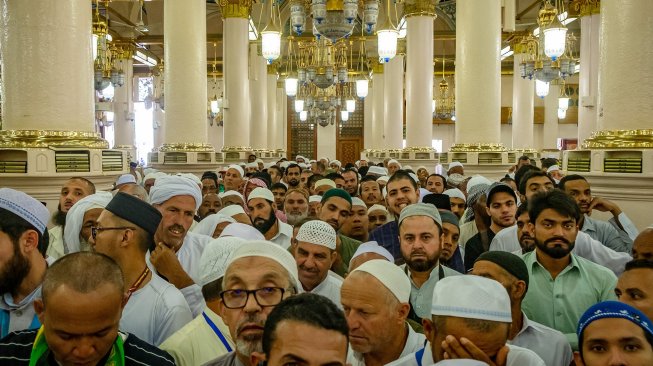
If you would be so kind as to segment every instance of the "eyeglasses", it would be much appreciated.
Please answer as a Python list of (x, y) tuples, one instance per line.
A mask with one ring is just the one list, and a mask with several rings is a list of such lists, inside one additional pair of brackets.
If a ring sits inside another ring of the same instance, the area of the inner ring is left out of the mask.
[(244, 308), (246, 305), (250, 294), (253, 294), (258, 305), (262, 307), (268, 307), (278, 305), (282, 300), (286, 289), (279, 287), (266, 287), (252, 290), (237, 289), (224, 291), (219, 294), (225, 306), (230, 309), (237, 309)]
[(135, 230), (135, 228), (133, 227), (97, 227), (93, 226), (92, 228), (91, 226), (91, 235), (93, 239), (96, 239), (97, 234), (102, 231), (109, 230), (127, 230), (127, 229), (131, 230)]

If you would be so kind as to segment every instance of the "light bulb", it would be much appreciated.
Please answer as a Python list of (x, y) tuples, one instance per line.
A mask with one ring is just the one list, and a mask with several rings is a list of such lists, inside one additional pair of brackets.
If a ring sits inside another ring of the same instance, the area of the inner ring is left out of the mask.
[(351, 99), (347, 99), (349, 100), (346, 100), (346, 108), (347, 112), (352, 113), (356, 110), (355, 109), (356, 105), (355, 100)]
[(559, 109), (564, 109), (564, 110), (568, 109), (569, 105), (569, 98), (567, 97), (560, 97), (559, 100)]
[(356, 93), (359, 98), (363, 98), (367, 97), (369, 88), (369, 81), (366, 79), (358, 79), (360, 80), (356, 80)]
[(294, 103), (295, 111), (295, 112), (299, 113), (299, 112), (303, 111), (304, 107), (304, 100), (300, 99), (296, 99)]
[(565, 119), (566, 117), (566, 111), (568, 110), (564, 109), (558, 108), (558, 119)]
[(266, 59), (268, 64), (270, 64), (280, 56), (281, 50), (281, 33), (274, 31), (266, 31), (261, 33), (262, 37), (262, 56)]
[(212, 100), (210, 103), (210, 107), (211, 111), (213, 114), (217, 114), (219, 111), (219, 105), (217, 100)]
[(347, 110), (342, 110), (344, 111), (341, 111), (341, 120), (344, 121), (348, 121), (349, 117), (349, 112), (345, 111)]
[(298, 82), (297, 78), (291, 77), (290, 77), (285, 80), (285, 84), (286, 94), (287, 96), (294, 97), (297, 93)]
[(538, 79), (536, 79), (535, 82), (536, 95), (541, 98), (543, 98), (548, 95), (549, 91), (549, 84), (550, 83), (541, 81)]
[(398, 31), (391, 29), (385, 29), (377, 31), (378, 47), (378, 51), (379, 57), (383, 59), (384, 62), (389, 62), (396, 55), (397, 47)]
[(303, 111), (299, 112), (299, 115), (300, 121), (306, 121), (308, 116), (308, 112), (306, 111)]

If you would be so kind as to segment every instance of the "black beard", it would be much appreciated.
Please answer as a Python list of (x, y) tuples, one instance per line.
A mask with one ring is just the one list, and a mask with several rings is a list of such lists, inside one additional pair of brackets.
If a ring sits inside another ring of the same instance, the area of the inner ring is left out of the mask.
[[(553, 237), (546, 240), (542, 243), (535, 237), (535, 244), (538, 249), (550, 257), (555, 259), (559, 259), (563, 258), (569, 254), (573, 249), (575, 245), (575, 242), (570, 242), (564, 238), (560, 237)], [(569, 248), (555, 247), (547, 247), (548, 243), (556, 240), (560, 240), (567, 244)]]
[(0, 275), (0, 293), (4, 294), (5, 293), (14, 294), (31, 269), (30, 263), (27, 258), (22, 255), (17, 245), (14, 245), (14, 255), (6, 264)]
[(436, 265), (438, 261), (437, 257), (432, 259), (430, 257), (426, 260), (421, 259), (419, 260), (411, 260), (410, 255), (407, 255), (402, 252), (402, 256), (406, 264), (412, 271), (417, 272), (427, 272), (432, 270)]
[(266, 220), (260, 218), (256, 218), (256, 219), (252, 221), (253, 226), (260, 232), (263, 234), (267, 233), (269, 230), (275, 223), (277, 219), (276, 218), (274, 211), (272, 210), (270, 214), (270, 217)]
[(60, 205), (59, 204), (57, 212), (53, 215), (53, 221), (56, 225), (63, 226), (64, 226), (66, 221), (66, 217), (67, 213), (62, 212), (61, 209)]
[(299, 184), (299, 180), (295, 179), (290, 179), (288, 182), (289, 186), (293, 187), (297, 187)]

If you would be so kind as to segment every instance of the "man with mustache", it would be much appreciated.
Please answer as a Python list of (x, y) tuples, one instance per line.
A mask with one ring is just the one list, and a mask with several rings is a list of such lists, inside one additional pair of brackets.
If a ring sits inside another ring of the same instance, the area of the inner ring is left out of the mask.
[(525, 254), (523, 259), (527, 266), (529, 274), (530, 288), (523, 301), (522, 308), (528, 318), (564, 333), (573, 349), (577, 349), (578, 341), (575, 331), (580, 317), (587, 308), (600, 301), (616, 299), (613, 291), (617, 281), (616, 276), (606, 268), (579, 257), (571, 253), (578, 233), (578, 224), (581, 215), (580, 210), (571, 197), (559, 190), (536, 194), (531, 200), (529, 207), (529, 214), (531, 221), (528, 225), (532, 228), (536, 246), (535, 251)]
[[(604, 198), (593, 196), (589, 182), (583, 176), (577, 175), (568, 175), (561, 180), (559, 184), (560, 189), (571, 196), (579, 206), (582, 215), (578, 224), (580, 230), (586, 233), (606, 246), (616, 251), (630, 253), (633, 245), (633, 241), (638, 234), (638, 231), (630, 220), (617, 204)], [(591, 214), (593, 210), (604, 212), (610, 212), (613, 217), (607, 222), (591, 218)]]
[(294, 249), (294, 256), (297, 264), (299, 279), (304, 292), (309, 292), (324, 296), (330, 300), (339, 307), (341, 307), (340, 298), (340, 290), (343, 281), (341, 277), (330, 271), (330, 269), (334, 262), (337, 256), (336, 251), (336, 232), (331, 226), (323, 221), (313, 220), (305, 223), (300, 227), (296, 237), (297, 243)]
[(341, 174), (344, 179), (344, 184), (343, 188), (353, 197), (358, 196), (359, 180), (359, 176), (356, 170), (349, 168), (342, 172)]
[(223, 181), (225, 192), (233, 190), (234, 191), (238, 191), (238, 190), (244, 181), (243, 178), (245, 173), (242, 167), (235, 164), (231, 164), (227, 169), (224, 176)]
[(2, 325), (0, 329), (0, 337), (4, 337), (10, 332), (38, 328), (40, 324), (33, 306), (34, 301), (41, 298), (41, 284), (48, 265), (44, 257), (48, 239), (47, 223), (50, 215), (46, 207), (34, 198), (20, 191), (8, 188), (0, 188), (0, 318)]
[(250, 361), (251, 353), (263, 351), (262, 346), (263, 330), (268, 316), (273, 309), (277, 305), (284, 299), (297, 293), (300, 284), (298, 276), (296, 263), (291, 254), (279, 246), (266, 241), (254, 241), (244, 243), (234, 250), (232, 256), (227, 262), (220, 295), (221, 300), (218, 305), (219, 314), (227, 325), (231, 336), (235, 343), (235, 350), (205, 364), (209, 366), (253, 366)]
[(49, 234), (49, 243), (46, 254), (53, 259), (58, 259), (67, 253), (64, 241), (64, 229), (67, 213), (74, 204), (81, 199), (96, 192), (95, 187), (93, 183), (85, 178), (81, 177), (71, 177), (62, 187), (60, 193), (59, 202), (56, 213), (53, 218), (53, 222), (56, 226), (48, 230)]
[(495, 235), (504, 229), (514, 225), (515, 221), (515, 214), (517, 207), (517, 197), (514, 191), (511, 187), (504, 183), (495, 182), (485, 191), (486, 201), (486, 211), (491, 220), (491, 224), (486, 232), (487, 236), (487, 241), (485, 245), (480, 232), (467, 241), (465, 248), (465, 256), (464, 258), (465, 268), (468, 272), (472, 267), (477, 257), (488, 250), (491, 242)]
[(198, 210), (199, 219), (203, 219), (212, 214), (218, 213), (223, 206), (221, 199), (217, 193), (206, 193), (203, 197), (201, 206)]
[(283, 203), (283, 209), (289, 225), (295, 225), (309, 215), (309, 200), (308, 191), (303, 189), (290, 189), (285, 195)]
[(276, 206), (273, 194), (269, 189), (259, 187), (253, 190), (249, 195), (247, 204), (249, 213), (248, 214), (253, 226), (264, 235), (265, 239), (279, 245), (287, 250), (290, 246), (292, 235), (292, 227), (276, 218), (275, 211)]
[(411, 283), (411, 291), (410, 298), (411, 310), (409, 318), (420, 323), (422, 318), (430, 318), (432, 296), (436, 283), (442, 278), (461, 274), (454, 270), (444, 266), (439, 263), (441, 248), (442, 222), (440, 214), (433, 204), (417, 203), (403, 209), (399, 218), (399, 235), (401, 254), (405, 263), (405, 271), (408, 275)]
[[(321, 200), (316, 209), (317, 213), (317, 219), (325, 222), (331, 226), (337, 233), (340, 229), (350, 214), (352, 204), (351, 196), (345, 190), (337, 188), (332, 188), (324, 193)], [(337, 255), (331, 267), (334, 272), (341, 276), (345, 276), (348, 264), (361, 242), (339, 233), (336, 238), (336, 249)]]
[(362, 178), (360, 184), (359, 191), (360, 189), (360, 198), (364, 201), (368, 208), (376, 204), (379, 204), (383, 202), (383, 196), (379, 185), (376, 181), (376, 177), (368, 175)]
[(459, 220), (452, 212), (445, 210), (439, 210), (442, 221), (441, 250), (440, 256), (442, 264), (458, 272), (464, 272), (464, 267), (462, 255), (458, 244), (460, 235)]
[(197, 284), (200, 278), (199, 267), (199, 261), (205, 246), (212, 238), (207, 236), (189, 232), (195, 213), (200, 207), (202, 198), (199, 186), (189, 178), (178, 176), (159, 177), (150, 192), (150, 203), (162, 214), (162, 218), (154, 237), (155, 248), (151, 250), (149, 260), (154, 270), (181, 291), (189, 305), (194, 316), (199, 315), (205, 306), (200, 287)]
[(301, 171), (301, 167), (297, 164), (290, 164), (285, 170), (284, 178), (284, 182), (287, 184), (288, 188), (299, 188), (300, 182)]
[(387, 197), (386, 195), (387, 209), (394, 215), (395, 219), (371, 231), (369, 239), (377, 242), (391, 253), (395, 259), (401, 260), (402, 256), (399, 237), (399, 230), (397, 221), (403, 208), (418, 202), (419, 196), (417, 184), (409, 174), (403, 170), (399, 170), (389, 178), (387, 185)]

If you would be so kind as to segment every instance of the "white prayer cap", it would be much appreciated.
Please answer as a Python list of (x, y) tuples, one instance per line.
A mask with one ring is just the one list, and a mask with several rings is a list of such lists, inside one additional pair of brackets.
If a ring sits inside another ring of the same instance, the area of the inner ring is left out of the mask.
[(315, 183), (314, 187), (317, 187), (315, 188), (322, 186), (327, 185), (333, 188), (336, 188), (336, 185), (334, 181), (330, 179), (320, 179)]
[[(255, 228), (253, 226), (237, 222), (229, 225), (223, 230), (219, 237), (237, 237), (246, 240), (265, 240), (264, 235)], [(220, 212), (222, 213), (222, 209)]]
[(360, 167), (360, 160), (357, 160), (355, 163), (355, 165), (356, 167)]
[(475, 186), (481, 184), (491, 185), (493, 181), (491, 181), (485, 177), (480, 175), (475, 175), (468, 181), (467, 186), (467, 192), (468, 192)]
[(395, 260), (391, 253), (385, 248), (381, 246), (375, 241), (371, 241), (360, 244), (357, 249), (353, 255), (350, 260), (349, 266), (351, 266), (351, 262), (357, 257), (363, 254), (370, 253), (375, 253), (380, 255), (387, 259), (389, 262), (394, 263)]
[(242, 206), (233, 204), (235, 205), (231, 205), (224, 207), (220, 210), (220, 214), (225, 215), (223, 216), (233, 217), (234, 215), (241, 214), (245, 214), (245, 212)]
[(248, 163), (246, 164), (246, 168), (253, 168), (257, 169), (258, 168), (258, 164), (255, 162), (251, 162), (253, 163)]
[(301, 155), (297, 155), (295, 159), (295, 161), (299, 161), (299, 159), (307, 160), (302, 156)]
[(195, 210), (200, 208), (202, 201), (202, 195), (199, 186), (189, 178), (176, 176), (165, 176), (156, 179), (154, 186), (150, 190), (149, 198), (151, 205), (160, 204), (175, 196), (188, 195), (192, 196), (195, 201)]
[(288, 161), (284, 161), (280, 163), (280, 167), (284, 169), (286, 169), (290, 164), (290, 162)]
[(316, 163), (317, 161), (318, 160), (311, 159), (310, 161), (309, 159), (309, 164)]
[(271, 163), (264, 163), (264, 168), (269, 168), (276, 165), (274, 162), (269, 162)]
[(369, 175), (374, 175), (383, 176), (387, 175), (387, 169), (383, 168), (385, 167), (381, 167), (374, 165), (372, 166), (370, 166), (367, 173)]
[(387, 187), (384, 186), (382, 190), (382, 194), (384, 199), (386, 198), (387, 194)]
[(243, 168), (240, 165), (232, 164), (228, 166), (227, 170), (232, 169), (236, 170), (240, 175), (242, 177), (244, 176), (244, 172)]
[(355, 206), (361, 206), (365, 208), (367, 207), (364, 201), (361, 199), (357, 197), (351, 197), (352, 201), (352, 207)]
[(232, 196), (236, 196), (240, 198), (244, 203), (244, 199), (242, 195), (242, 194), (234, 190), (227, 190), (229, 191), (222, 192), (217, 195), (221, 198), (221, 199), (227, 197)]
[(504, 287), (497, 281), (473, 275), (445, 277), (437, 282), (433, 294), (431, 315), (446, 316), (476, 319), (508, 323), (512, 322), (510, 299)]
[(136, 178), (131, 174), (123, 174), (116, 180), (115, 185), (117, 186), (123, 184), (133, 183), (136, 184)]
[(66, 224), (64, 227), (64, 241), (67, 245), (63, 248), (66, 249), (65, 254), (79, 252), (81, 249), (81, 245), (79, 236), (82, 228), (84, 214), (91, 209), (99, 208), (103, 210), (112, 199), (113, 195), (110, 192), (100, 191), (96, 193), (82, 198), (71, 207), (66, 216)]
[(260, 163), (264, 164), (264, 162), (261, 158), (257, 158), (255, 161), (255, 163), (259, 164)]
[(436, 363), (435, 366), (489, 366), (488, 364), (482, 361), (475, 360), (471, 359), (447, 359)]
[(195, 233), (213, 237), (216, 228), (219, 224), (227, 222), (232, 223), (236, 223), (236, 220), (229, 216), (220, 213), (209, 215), (203, 219), (189, 231), (191, 231)]
[(334, 160), (330, 162), (330, 166), (332, 164), (336, 164), (339, 168), (340, 166), (341, 168), (342, 164), (339, 160)]
[(203, 185), (200, 178), (195, 175), (196, 174), (188, 173), (178, 173), (175, 175), (189, 179), (197, 184), (201, 186)]
[(255, 198), (262, 198), (270, 202), (274, 202), (275, 201), (273, 193), (268, 189), (267, 188), (257, 187), (249, 194), (248, 198), (248, 202)]
[(418, 183), (419, 181), (419, 180), (416, 174), (412, 173), (408, 173), (411, 178), (412, 178), (414, 182)]
[(427, 170), (428, 173), (428, 170), (425, 166), (421, 165), (419, 167), (418, 165), (417, 171), (419, 171), (421, 169)]
[(443, 192), (443, 194), (447, 195), (451, 198), (458, 198), (464, 200), (466, 200), (466, 198), (464, 194), (460, 189), (456, 188), (451, 188), (453, 189), (448, 189)]
[(368, 210), (368, 214), (374, 211), (384, 211), (387, 215), (389, 212), (385, 206), (378, 204), (374, 204), (376, 205), (372, 205)]
[(379, 259), (375, 259), (364, 263), (355, 269), (352, 273), (359, 271), (368, 273), (377, 279), (396, 297), (399, 302), (404, 303), (408, 303), (410, 300), (411, 285), (407, 275), (400, 267), (389, 261)]
[(550, 173), (554, 171), (560, 171), (560, 167), (557, 165), (553, 165), (551, 166), (547, 169), (547, 173)]
[(382, 177), (377, 178), (377, 182), (385, 182), (387, 183), (390, 177), (386, 175), (384, 176), (380, 176)]
[(261, 240), (252, 240), (241, 244), (233, 253), (227, 264), (227, 268), (238, 259), (249, 257), (261, 257), (268, 258), (277, 262), (288, 271), (291, 280), (298, 290), (302, 288), (299, 280), (297, 266), (296, 262), (292, 255), (285, 249), (279, 245), (269, 241)]
[(48, 209), (40, 202), (31, 196), (23, 192), (9, 188), (0, 188), (0, 207), (9, 211), (23, 219), (32, 225), (42, 234), (44, 234), (50, 215)]
[(387, 164), (389, 167), (389, 165), (395, 163), (393, 164), (398, 164), (400, 168), (402, 167), (401, 163), (395, 159), (390, 159)]
[(144, 182), (150, 179), (155, 179), (155, 180), (163, 176), (167, 176), (167, 174), (163, 172), (156, 171), (146, 174), (143, 180), (143, 182)]
[(409, 170), (413, 170), (412, 166), (408, 165), (401, 168), (404, 168), (402, 169)]
[(305, 163), (299, 163), (297, 164), (301, 167), (299, 168), (305, 169), (310, 168), (310, 165)]
[(336, 250), (336, 231), (327, 223), (320, 220), (313, 220), (305, 223), (301, 226), (297, 234), (296, 239), (298, 241), (324, 246), (332, 250)]
[(455, 161), (451, 162), (448, 166), (449, 169), (456, 167), (464, 167), (463, 164), (458, 161)]
[(309, 203), (320, 202), (321, 202), (322, 196), (316, 195), (311, 195), (309, 198)]
[(207, 244), (200, 258), (200, 271), (201, 275), (200, 282), (200, 286), (202, 287), (210, 283), (223, 277), (226, 271), (227, 263), (236, 249), (244, 243), (247, 242), (243, 239), (234, 237), (224, 237), (220, 238), (214, 239)]

